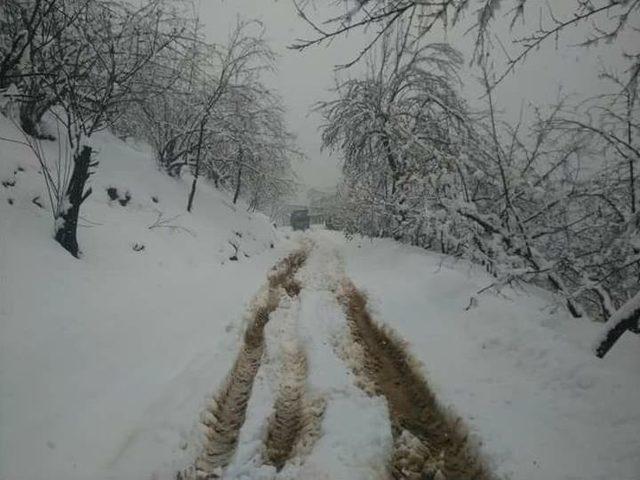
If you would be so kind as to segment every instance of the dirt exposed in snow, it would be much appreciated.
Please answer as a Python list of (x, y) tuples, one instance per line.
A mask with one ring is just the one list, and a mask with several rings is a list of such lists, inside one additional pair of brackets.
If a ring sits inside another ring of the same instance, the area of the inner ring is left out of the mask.
[[(178, 479), (202, 479), (219, 478), (223, 470), (229, 463), (236, 449), (240, 430), (245, 420), (248, 402), (250, 398), (255, 377), (259, 368), (264, 351), (264, 328), (269, 321), (269, 317), (278, 307), (283, 289), (291, 298), (298, 295), (300, 287), (294, 277), (299, 268), (303, 265), (307, 257), (307, 250), (301, 249), (289, 255), (276, 265), (269, 276), (267, 293), (257, 298), (253, 313), (244, 335), (244, 341), (232, 368), (222, 386), (203, 414), (202, 422), (206, 429), (206, 442), (202, 453), (193, 466), (187, 470), (178, 474)], [(274, 456), (274, 464), (284, 463), (298, 432), (299, 427), (295, 435), (276, 435), (279, 444), (270, 450), (279, 453)], [(290, 419), (299, 418), (298, 414), (290, 414)], [(285, 404), (295, 409), (290, 401)]]
[[(269, 419), (266, 436), (264, 442), (263, 460), (266, 465), (273, 465), (278, 472), (284, 467), (286, 462), (295, 456), (302, 457), (311, 449), (320, 432), (320, 425), (324, 409), (324, 403), (321, 398), (311, 398), (306, 390), (307, 385), (308, 363), (306, 353), (290, 326), (286, 331), (291, 337), (282, 345), (283, 357), (279, 379), (278, 391), (274, 404), (274, 411)], [(302, 286), (295, 274), (303, 265), (312, 246), (308, 243), (302, 251), (285, 259), (286, 267), (270, 277), (270, 286), (273, 290), (279, 286), (283, 288), (291, 299), (296, 298), (300, 293)]]
[(285, 362), (278, 394), (275, 403), (275, 410), (269, 422), (268, 431), (265, 443), (265, 463), (275, 466), (280, 471), (291, 455), (305, 423), (305, 408), (304, 404), (305, 382), (307, 375), (307, 361), (303, 350), (297, 346), (291, 351), (285, 353)]
[(361, 365), (354, 365), (355, 373), (360, 378), (361, 386), (373, 394), (383, 395), (387, 400), (393, 430), (394, 446), (390, 467), (391, 476), (395, 479), (421, 480), (425, 479), (470, 480), (483, 480), (491, 478), (483, 463), (479, 460), (457, 420), (451, 418), (438, 404), (435, 397), (415, 366), (415, 362), (405, 349), (403, 343), (390, 332), (375, 323), (367, 310), (367, 299), (351, 282), (345, 281), (339, 298), (344, 307), (353, 340), (358, 345), (361, 352), (356, 359)]
[[(387, 470), (389, 478), (407, 480), (487, 480), (491, 477), (464, 433), (460, 423), (441, 408), (402, 341), (391, 332), (373, 321), (367, 307), (367, 298), (348, 280), (344, 278), (337, 294), (338, 300), (343, 306), (350, 335), (351, 347), (345, 358), (354, 372), (359, 386), (369, 394), (384, 397), (387, 403), (394, 445), (389, 455)], [(295, 275), (305, 263), (312, 247), (307, 245), (281, 261), (269, 274), (267, 286), (256, 298), (240, 351), (229, 374), (203, 415), (202, 422), (206, 427), (204, 447), (194, 466), (178, 475), (178, 480), (193, 480), (221, 478), (230, 464), (238, 446), (240, 434), (245, 421), (254, 383), (266, 349), (265, 328), (274, 312), (297, 299), (303, 287)], [(295, 457), (298, 462), (311, 451), (321, 432), (324, 403), (311, 398), (307, 390), (309, 364), (305, 350), (293, 333), (292, 326), (284, 323), (279, 326), (282, 345), (281, 363), (273, 408), (260, 441), (262, 445), (256, 466), (261, 463), (280, 472)], [(287, 321), (299, 321), (296, 314)], [(280, 299), (289, 297), (284, 306)]]

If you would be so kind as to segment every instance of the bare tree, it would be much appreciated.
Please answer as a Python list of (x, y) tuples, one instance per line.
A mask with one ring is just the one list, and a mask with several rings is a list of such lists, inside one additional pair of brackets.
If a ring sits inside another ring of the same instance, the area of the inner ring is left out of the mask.
[(225, 45), (207, 44), (201, 36), (197, 17), (188, 29), (185, 41), (172, 50), (162, 53), (163, 61), (160, 65), (148, 65), (148, 77), (157, 79), (167, 87), (151, 89), (159, 93), (143, 97), (136, 103), (137, 108), (131, 110), (127, 123), (137, 125), (136, 133), (149, 141), (156, 151), (158, 162), (170, 175), (180, 175), (183, 170), (189, 169), (192, 176), (187, 202), (188, 212), (193, 208), (199, 179), (203, 176), (213, 181), (216, 186), (230, 189), (234, 204), (244, 195), (254, 208), (258, 208), (277, 191), (289, 191), (291, 186), (290, 159), (295, 153), (291, 136), (286, 130), (283, 119), (284, 113), (279, 99), (262, 84), (262, 74), (271, 69), (274, 56), (263, 38), (262, 27), (259, 23), (240, 21), (232, 31)]
[[(97, 163), (92, 158), (93, 149), (88, 142), (93, 134), (103, 128), (122, 111), (122, 105), (131, 101), (137, 76), (143, 66), (173, 41), (174, 32), (161, 32), (162, 4), (159, 0), (152, 0), (135, 8), (124, 2), (56, 2), (55, 14), (68, 19), (63, 33), (51, 37), (52, 41), (42, 53), (47, 60), (43, 65), (54, 65), (55, 69), (42, 76), (43, 82), (38, 86), (56, 107), (53, 111), (65, 129), (64, 136), (72, 163), (62, 156), (57, 159), (54, 170), (66, 172), (62, 176), (44, 175), (50, 179), (56, 178), (58, 182), (52, 191), (54, 214), (56, 225), (55, 239), (74, 256), (78, 257), (77, 224), (81, 205), (92, 192), (84, 187)], [(49, 25), (43, 21), (39, 25)]]
[[(595, 169), (575, 194), (583, 200), (579, 210), (591, 213), (589, 225), (585, 226), (583, 233), (575, 238), (572, 245), (576, 256), (575, 266), (582, 274), (583, 280), (580, 293), (594, 292), (600, 308), (597, 314), (605, 321), (618, 318), (631, 307), (626, 302), (632, 302), (640, 281), (640, 245), (637, 238), (640, 233), (640, 217), (638, 210), (637, 164), (640, 160), (640, 127), (635, 120), (640, 112), (638, 101), (638, 81), (629, 83), (619, 75), (609, 72), (602, 75), (611, 81), (613, 93), (600, 95), (587, 101), (556, 119), (552, 127), (572, 138), (577, 137), (597, 155), (597, 160), (593, 162)], [(638, 331), (637, 321), (628, 318), (626, 322), (611, 321), (611, 331), (617, 333), (605, 336), (597, 349), (597, 354), (603, 357), (619, 336), (621, 328)]]
[[(353, 30), (367, 30), (373, 34), (358, 55), (342, 67), (350, 67), (359, 61), (391, 31), (397, 30), (413, 48), (427, 40), (432, 41), (429, 36), (460, 24), (464, 15), (470, 13), (476, 17), (471, 26), (476, 35), (474, 60), (482, 61), (492, 44), (491, 27), (494, 22), (508, 23), (512, 27), (519, 20), (524, 19), (527, 7), (535, 8), (535, 0), (511, 0), (510, 14), (498, 17), (498, 11), (504, 2), (493, 0), (446, 0), (435, 2), (427, 2), (420, 0), (341, 0), (336, 2), (341, 12), (328, 19), (312, 19), (308, 12), (314, 0), (294, 0), (296, 7), (301, 18), (312, 28), (316, 35), (310, 38), (296, 40), (291, 47), (298, 50), (329, 42), (336, 37), (343, 37)], [(553, 5), (548, 5), (547, 15), (541, 14), (534, 29), (520, 37), (510, 39), (519, 47), (515, 56), (507, 58), (507, 67), (493, 80), (497, 84), (520, 63), (543, 43), (556, 40), (561, 33), (577, 25), (586, 25), (591, 27), (582, 45), (588, 46), (601, 42), (610, 42), (619, 39), (623, 33), (636, 31), (640, 25), (640, 0), (621, 1), (617, 0), (576, 0), (575, 5), (565, 16), (556, 13)], [(631, 56), (630, 80), (640, 75), (640, 52), (633, 52)]]

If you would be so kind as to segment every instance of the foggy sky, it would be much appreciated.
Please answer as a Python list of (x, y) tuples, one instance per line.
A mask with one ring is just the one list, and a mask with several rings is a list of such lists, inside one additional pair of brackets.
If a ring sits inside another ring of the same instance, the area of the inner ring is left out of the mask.
[[(257, 19), (263, 22), (270, 45), (278, 55), (277, 72), (266, 80), (267, 84), (278, 91), (286, 104), (288, 127), (297, 137), (297, 144), (308, 159), (293, 165), (303, 184), (317, 188), (330, 188), (338, 182), (340, 175), (339, 159), (320, 150), (320, 115), (310, 112), (317, 101), (330, 99), (335, 76), (334, 65), (352, 60), (362, 47), (364, 35), (360, 34), (337, 40), (327, 46), (316, 47), (300, 52), (286, 48), (298, 37), (313, 37), (313, 32), (297, 15), (291, 0), (200, 0), (200, 16), (210, 40), (224, 42), (238, 15), (248, 19)], [(534, 53), (500, 85), (496, 93), (497, 106), (509, 120), (515, 121), (521, 108), (535, 104), (548, 105), (563, 95), (590, 96), (602, 91), (605, 86), (597, 74), (600, 67), (623, 69), (622, 51), (631, 52), (633, 47), (640, 44), (637, 37), (624, 39), (616, 45), (586, 49), (575, 45), (584, 39), (584, 28), (569, 30), (562, 36), (558, 45), (551, 41)], [(447, 41), (462, 51), (468, 62), (474, 41), (471, 35), (463, 35), (466, 28), (460, 27), (445, 33), (430, 37), (431, 41)], [(475, 78), (478, 73), (468, 64), (461, 75), (464, 82), (463, 92), (473, 107), (483, 108), (482, 90)], [(534, 4), (528, 11), (526, 21), (537, 26), (538, 11)], [(569, 8), (575, 4), (575, 0), (553, 0), (554, 9)], [(504, 40), (509, 37), (507, 28), (495, 30)], [(515, 47), (505, 40), (505, 49), (513, 51)], [(340, 75), (354, 75), (361, 66), (353, 70)], [(319, 11), (317, 18), (325, 18), (328, 13)], [(505, 1), (504, 15), (512, 7)], [(515, 33), (527, 31), (516, 28)], [(316, 2), (320, 10), (323, 2)]]

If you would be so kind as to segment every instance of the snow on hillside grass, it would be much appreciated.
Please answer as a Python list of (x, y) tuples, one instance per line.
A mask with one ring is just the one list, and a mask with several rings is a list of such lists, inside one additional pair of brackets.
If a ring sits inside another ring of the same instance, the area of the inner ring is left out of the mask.
[[(493, 280), (478, 267), (417, 248), (386, 240), (371, 240), (358, 237), (346, 243), (340, 234), (318, 231), (313, 234), (317, 241), (333, 245), (344, 259), (346, 274), (368, 294), (374, 318), (390, 327), (407, 342), (409, 351), (423, 364), (422, 370), (442, 405), (462, 417), (494, 472), (501, 478), (519, 480), (551, 479), (556, 480), (637, 480), (640, 476), (640, 337), (630, 334), (625, 335), (604, 360), (593, 356), (591, 345), (601, 326), (588, 320), (572, 318), (552, 295), (531, 286), (517, 291), (507, 286), (499, 293), (476, 294)], [(469, 305), (472, 294), (477, 298), (477, 305)]]
[[(157, 170), (150, 152), (142, 146), (126, 144), (105, 132), (93, 140), (100, 164), (90, 182), (94, 192), (81, 208), (80, 246), (83, 253), (81, 261), (73, 258), (55, 242), (43, 179), (36, 159), (26, 146), (0, 141), (0, 217), (0, 480), (136, 478), (169, 478), (193, 459), (191, 433), (205, 398), (220, 383), (233, 357), (248, 302), (265, 280), (267, 271), (284, 252), (284, 246), (266, 216), (247, 212), (245, 205), (232, 205), (227, 195), (200, 181), (193, 214), (185, 213), (189, 179), (174, 179)], [(0, 116), (0, 136), (23, 141), (23, 137), (7, 118)], [(108, 196), (107, 188), (116, 188), (121, 198), (131, 197), (126, 206)], [(57, 143), (43, 142), (49, 155), (56, 155)], [(158, 219), (170, 219), (163, 227), (149, 229)], [(231, 243), (238, 246), (238, 261), (228, 260), (236, 252)]]

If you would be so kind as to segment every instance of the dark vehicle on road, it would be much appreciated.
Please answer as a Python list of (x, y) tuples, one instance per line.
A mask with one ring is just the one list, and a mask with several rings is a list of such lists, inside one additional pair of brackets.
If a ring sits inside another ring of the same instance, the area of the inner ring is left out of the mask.
[(310, 220), (309, 216), (308, 209), (300, 209), (292, 212), (290, 220), (293, 230), (304, 230), (308, 229), (310, 224)]

